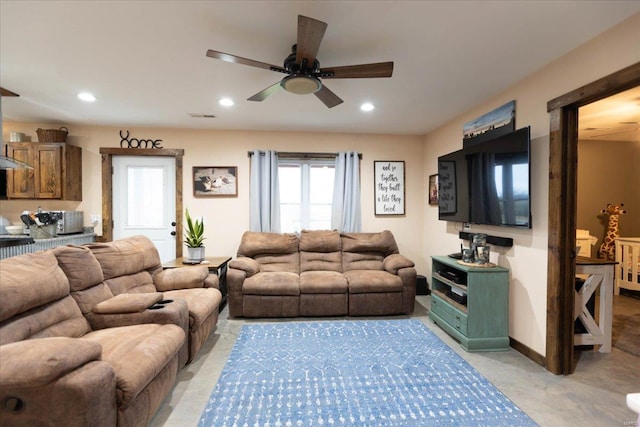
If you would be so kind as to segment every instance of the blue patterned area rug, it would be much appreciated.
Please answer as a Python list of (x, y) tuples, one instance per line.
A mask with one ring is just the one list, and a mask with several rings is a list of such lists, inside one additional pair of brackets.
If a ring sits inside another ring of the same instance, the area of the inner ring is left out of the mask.
[(417, 319), (400, 320), (296, 322), (244, 325), (199, 422), (200, 426), (230, 427), (393, 426), (536, 426), (535, 422)]

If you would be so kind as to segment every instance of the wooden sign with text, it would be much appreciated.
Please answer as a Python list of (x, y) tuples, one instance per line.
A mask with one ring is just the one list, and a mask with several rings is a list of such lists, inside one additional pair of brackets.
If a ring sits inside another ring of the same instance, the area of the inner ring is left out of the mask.
[(404, 161), (374, 161), (374, 179), (375, 215), (405, 215), (405, 178)]

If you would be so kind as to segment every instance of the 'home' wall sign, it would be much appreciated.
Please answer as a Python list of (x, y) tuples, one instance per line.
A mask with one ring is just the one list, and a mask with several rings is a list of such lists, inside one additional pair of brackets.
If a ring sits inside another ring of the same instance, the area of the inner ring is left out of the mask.
[(154, 148), (159, 149), (163, 148), (161, 144), (162, 140), (160, 139), (155, 140), (145, 139), (141, 139), (133, 138), (129, 139), (129, 132), (130, 131), (126, 130), (126, 135), (123, 135), (123, 131), (120, 129), (120, 135), (121, 139), (120, 146), (122, 148)]

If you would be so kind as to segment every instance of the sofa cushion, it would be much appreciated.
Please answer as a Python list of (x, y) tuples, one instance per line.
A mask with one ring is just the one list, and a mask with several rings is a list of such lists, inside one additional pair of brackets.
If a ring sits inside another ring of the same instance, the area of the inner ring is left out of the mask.
[(98, 284), (104, 281), (104, 276), (99, 262), (89, 248), (80, 246), (69, 245), (65, 246), (58, 246), (52, 250), (57, 259), (59, 265), (64, 272), (68, 279), (71, 291), (80, 291)]
[(345, 252), (375, 252), (383, 254), (385, 256), (395, 253), (399, 253), (397, 245), (393, 235), (389, 230), (385, 230), (377, 233), (344, 233), (341, 235), (342, 241), (342, 250)]
[(296, 296), (300, 294), (299, 279), (298, 274), (279, 271), (281, 272), (261, 272), (245, 280), (242, 286), (242, 291), (245, 295), (249, 294), (253, 295)]
[(383, 270), (383, 266), (384, 256), (380, 253), (375, 252), (369, 253), (360, 253), (342, 252), (342, 259), (343, 271), (356, 270)]
[(349, 285), (349, 293), (353, 294), (362, 293), (395, 292), (402, 292), (403, 283), (400, 277), (389, 273), (385, 271), (369, 270), (352, 270), (344, 273)]
[(321, 294), (342, 293), (346, 293), (348, 289), (348, 285), (347, 280), (342, 273), (331, 271), (307, 271), (300, 274), (300, 294)]
[(157, 290), (154, 284), (152, 276), (150, 272), (143, 270), (138, 272), (108, 279), (105, 282), (115, 296), (124, 293), (155, 293)]
[(299, 274), (300, 259), (298, 250), (299, 240), (295, 234), (286, 233), (282, 234), (278, 233), (245, 232), (242, 237), (237, 256), (242, 257), (244, 256), (254, 258), (260, 265), (260, 271), (284, 271)]
[(398, 253), (398, 248), (394, 238), (390, 231), (386, 230), (378, 233), (344, 233), (341, 235), (342, 241), (342, 265), (343, 271), (356, 270), (383, 270), (383, 261), (386, 256), (393, 254)]
[(217, 311), (222, 299), (221, 293), (218, 289), (212, 288), (195, 288), (191, 289), (181, 289), (163, 292), (163, 299), (181, 299), (186, 301), (189, 312), (189, 328), (196, 331), (206, 320), (211, 314)]
[(288, 272), (298, 274), (300, 265), (300, 254), (296, 252), (291, 254), (263, 255), (256, 255), (255, 259), (260, 265), (260, 272)]
[(84, 245), (92, 251), (102, 268), (105, 280), (121, 276), (137, 273), (143, 270), (148, 270), (154, 272), (162, 268), (158, 252), (151, 240), (144, 236), (135, 236), (106, 243), (91, 243)]
[(86, 314), (91, 312), (95, 306), (101, 302), (105, 301), (114, 297), (114, 295), (106, 283), (103, 282), (99, 284), (81, 291), (71, 292), (71, 295), (80, 308), (83, 314)]
[(290, 254), (298, 252), (299, 239), (297, 235), (290, 233), (276, 233), (250, 232), (243, 233), (237, 255), (240, 256), (255, 257), (256, 255), (267, 254)]
[(155, 274), (152, 279), (157, 290), (161, 292), (179, 289), (200, 288), (209, 274), (209, 268), (203, 265), (204, 266), (194, 266), (187, 268), (174, 268), (160, 271)]
[(338, 232), (331, 230), (302, 230), (300, 240), (300, 271), (322, 271), (322, 270), (342, 272), (341, 251), (341, 240)]
[(70, 294), (69, 283), (63, 271), (59, 266), (56, 258), (52, 251), (40, 251), (35, 253), (21, 255), (0, 260), (0, 286), (2, 301), (0, 305), (0, 322), (32, 309), (61, 299)]
[(54, 248), (53, 252), (57, 259), (59, 265), (67, 277), (69, 281), (72, 296), (78, 304), (83, 314), (91, 312), (96, 305), (115, 296), (104, 282), (104, 277), (101, 266), (95, 256), (88, 247), (80, 246), (68, 245)]
[(116, 398), (120, 410), (127, 408), (139, 394), (177, 354), (185, 339), (184, 331), (176, 325), (143, 324), (139, 325), (111, 328), (92, 332), (81, 338), (99, 343), (102, 347), (101, 359), (112, 366), (116, 376)]
[(16, 316), (1, 324), (0, 329), (0, 345), (23, 340), (37, 338), (60, 337), (78, 338), (91, 331), (88, 321), (82, 314), (77, 304), (71, 296), (67, 296), (57, 301), (35, 308)]
[(328, 252), (340, 252), (342, 246), (339, 232), (335, 230), (302, 230), (300, 236), (299, 251), (330, 253)]

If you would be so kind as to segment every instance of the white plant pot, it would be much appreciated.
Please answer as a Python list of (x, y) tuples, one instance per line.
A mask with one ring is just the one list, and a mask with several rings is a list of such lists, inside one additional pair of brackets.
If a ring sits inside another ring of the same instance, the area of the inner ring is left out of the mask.
[(192, 262), (200, 262), (204, 260), (205, 258), (205, 248), (203, 245), (202, 247), (190, 248), (192, 247), (187, 247), (187, 261)]

